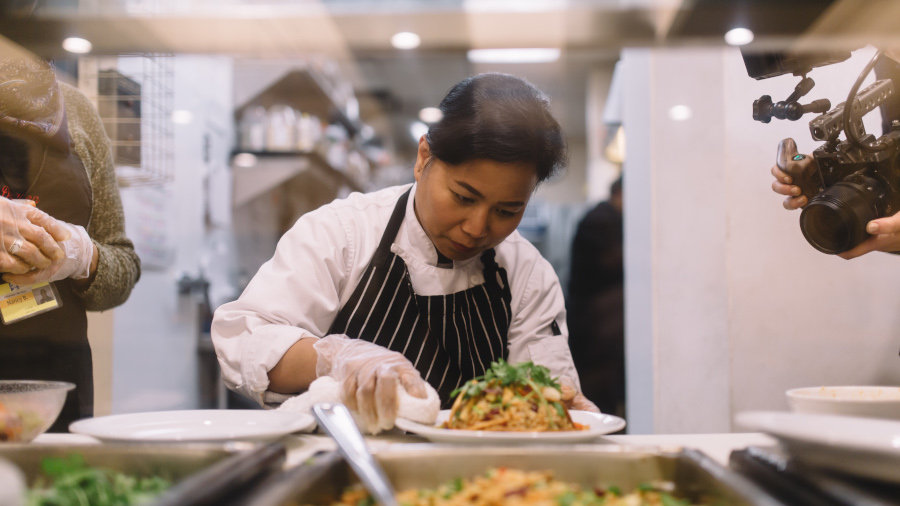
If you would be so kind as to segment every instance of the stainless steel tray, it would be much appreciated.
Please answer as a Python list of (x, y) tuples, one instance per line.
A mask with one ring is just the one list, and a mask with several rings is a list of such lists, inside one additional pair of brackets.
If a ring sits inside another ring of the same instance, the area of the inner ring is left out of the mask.
[(18, 466), (23, 472), (30, 487), (41, 474), (41, 463), (44, 458), (51, 457), (63, 458), (73, 454), (80, 454), (87, 465), (105, 468), (136, 476), (162, 476), (173, 481), (173, 487), (146, 506), (176, 506), (226, 504), (233, 495), (250, 487), (267, 475), (281, 470), (287, 452), (281, 442), (265, 445), (249, 443), (230, 443), (223, 445), (197, 444), (173, 445), (132, 444), (98, 445), (47, 445), (17, 444), (0, 446), (0, 457)]
[[(677, 495), (702, 504), (713, 504), (773, 506), (783, 504), (755, 485), (697, 450), (662, 451), (606, 445), (585, 445), (542, 447), (484, 447), (410, 444), (375, 455), (397, 490), (418, 487), (433, 487), (458, 477), (471, 477), (484, 472), (487, 468), (500, 466), (528, 470), (553, 470), (555, 478), (588, 487), (616, 485), (623, 491), (632, 490), (642, 483), (659, 480), (673, 482)], [(328, 504), (339, 497), (344, 488), (358, 481), (350, 469), (336, 453), (319, 455), (307, 464), (270, 477), (239, 503), (263, 506), (281, 506), (287, 504)]]

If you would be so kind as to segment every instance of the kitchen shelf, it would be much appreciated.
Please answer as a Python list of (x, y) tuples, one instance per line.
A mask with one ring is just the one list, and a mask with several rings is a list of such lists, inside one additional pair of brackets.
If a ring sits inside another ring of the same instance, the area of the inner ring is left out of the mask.
[(323, 77), (314, 69), (310, 67), (299, 67), (285, 73), (281, 78), (238, 107), (235, 111), (235, 120), (239, 123), (241, 116), (246, 108), (253, 106), (262, 106), (267, 109), (276, 104), (285, 104), (303, 113), (307, 113), (332, 122), (338, 122), (346, 128), (351, 136), (355, 136), (359, 131), (362, 125), (358, 118), (350, 118), (344, 109), (347, 105), (335, 100), (334, 92)]
[(300, 174), (309, 170), (316, 170), (355, 191), (362, 191), (362, 185), (345, 173), (332, 167), (321, 155), (315, 152), (240, 152), (255, 155), (258, 162), (252, 167), (239, 167), (232, 162), (233, 184), (233, 207), (238, 207), (275, 188)]

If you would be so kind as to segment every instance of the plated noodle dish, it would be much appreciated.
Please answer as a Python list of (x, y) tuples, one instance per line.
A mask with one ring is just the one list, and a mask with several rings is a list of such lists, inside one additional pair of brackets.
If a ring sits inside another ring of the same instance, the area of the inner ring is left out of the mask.
[(528, 362), (512, 365), (501, 359), (493, 363), (483, 376), (472, 379), (450, 394), (455, 398), (448, 418), (440, 428), (480, 431), (572, 431), (585, 430), (589, 427), (573, 421), (563, 402), (561, 384), (551, 376), (548, 368)]

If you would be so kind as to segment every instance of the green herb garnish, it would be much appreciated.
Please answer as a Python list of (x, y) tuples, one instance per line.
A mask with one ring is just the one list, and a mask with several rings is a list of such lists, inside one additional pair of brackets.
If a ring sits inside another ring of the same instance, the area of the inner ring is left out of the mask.
[(477, 396), (489, 387), (498, 383), (502, 387), (513, 386), (530, 387), (542, 398), (539, 387), (550, 387), (560, 390), (560, 385), (556, 379), (552, 377), (549, 369), (529, 361), (515, 365), (510, 364), (501, 358), (491, 363), (491, 368), (482, 376), (476, 377), (450, 393), (451, 399), (462, 393), (465, 399)]

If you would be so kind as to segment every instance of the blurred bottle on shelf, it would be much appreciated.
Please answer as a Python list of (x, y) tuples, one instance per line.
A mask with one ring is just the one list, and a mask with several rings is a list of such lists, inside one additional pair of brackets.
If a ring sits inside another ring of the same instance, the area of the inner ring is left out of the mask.
[(268, 122), (266, 146), (267, 150), (272, 151), (294, 151), (296, 144), (296, 115), (294, 109), (287, 105), (283, 104), (275, 104), (270, 107), (268, 111)]
[(266, 149), (267, 126), (267, 112), (265, 108), (261, 106), (247, 107), (243, 112), (241, 117), (239, 129), (240, 134), (239, 143), (240, 149), (246, 151), (262, 151)]
[(297, 138), (297, 142), (296, 149), (302, 152), (311, 152), (321, 140), (323, 135), (321, 122), (318, 117), (304, 113), (298, 117), (296, 130)]

